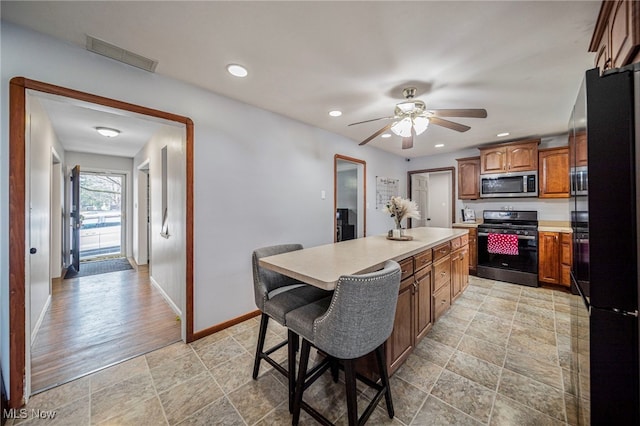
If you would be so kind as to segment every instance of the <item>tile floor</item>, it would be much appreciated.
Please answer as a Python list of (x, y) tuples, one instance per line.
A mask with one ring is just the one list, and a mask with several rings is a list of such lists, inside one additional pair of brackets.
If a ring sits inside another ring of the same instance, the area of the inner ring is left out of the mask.
[[(571, 379), (570, 318), (571, 295), (548, 289), (537, 289), (471, 277), (470, 286), (433, 328), (404, 365), (391, 378), (396, 417), (391, 421), (386, 415), (383, 399), (368, 424), (411, 425), (550, 425), (577, 424), (574, 386)], [(133, 359), (32, 397), (26, 408), (29, 416), (40, 410), (41, 417), (55, 411), (54, 420), (35, 418), (9, 420), (8, 425), (58, 424), (63, 425), (171, 425), (182, 424), (205, 425), (290, 425), (285, 378), (270, 368), (262, 367), (261, 376), (256, 382), (251, 379), (253, 356), (257, 337), (258, 319), (254, 318), (188, 345), (178, 343)], [(305, 392), (305, 397), (339, 425), (346, 424), (343, 384), (333, 384), (327, 374)], [(275, 324), (268, 331), (267, 344), (286, 337), (286, 329)], [(363, 389), (358, 407), (362, 409), (370, 393)], [(312, 425), (316, 422), (303, 412), (301, 424)], [(283, 363), (286, 358), (286, 348), (279, 355)]]

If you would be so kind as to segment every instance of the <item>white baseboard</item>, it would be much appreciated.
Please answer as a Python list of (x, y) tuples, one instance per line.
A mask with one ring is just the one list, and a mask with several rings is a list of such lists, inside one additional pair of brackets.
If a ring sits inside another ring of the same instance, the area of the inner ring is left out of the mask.
[(31, 345), (33, 345), (35, 341), (38, 332), (41, 326), (47, 311), (52, 299), (50, 294), (49, 294), (46, 301), (44, 306), (39, 316), (32, 333), (31, 334)]
[(162, 287), (155, 281), (153, 277), (150, 277), (150, 281), (155, 288), (159, 291), (162, 296), (166, 301), (174, 312), (182, 319), (182, 315), (181, 311), (168, 295), (166, 293)]

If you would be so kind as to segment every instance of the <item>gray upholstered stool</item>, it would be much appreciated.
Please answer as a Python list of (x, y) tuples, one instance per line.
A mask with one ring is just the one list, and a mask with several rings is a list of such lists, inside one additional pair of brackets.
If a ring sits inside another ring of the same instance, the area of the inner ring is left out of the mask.
[[(395, 316), (401, 273), (399, 263), (389, 260), (380, 271), (361, 275), (341, 276), (331, 299), (326, 298), (289, 312), (286, 316), (286, 322), (289, 329), (303, 338), (298, 375), (295, 387), (295, 397), (293, 405), (293, 426), (298, 424), (301, 408), (306, 411), (323, 424), (331, 424), (328, 420), (303, 400), (303, 393), (318, 377), (332, 365), (331, 359), (338, 359), (344, 366), (349, 425), (364, 424), (384, 394), (389, 417), (393, 419), (394, 413), (383, 345), (392, 332)], [(355, 360), (374, 351), (379, 368), (381, 383), (379, 384), (357, 374), (355, 368)], [(356, 378), (376, 389), (377, 393), (359, 420), (358, 420)], [(315, 372), (307, 374), (307, 369), (311, 345), (328, 355), (324, 362), (314, 368)]]
[[(262, 313), (256, 350), (253, 373), (253, 380), (257, 379), (261, 360), (264, 360), (270, 364), (278, 371), (289, 378), (290, 396), (290, 410), (293, 396), (293, 391), (295, 384), (295, 356), (298, 345), (298, 336), (290, 331), (288, 333), (288, 339), (264, 351), (265, 339), (269, 318), (273, 319), (282, 325), (286, 325), (285, 316), (288, 312), (331, 295), (330, 292), (308, 285), (294, 279), (264, 268), (259, 265), (260, 258), (303, 249), (301, 244), (284, 244), (257, 249), (253, 252), (252, 259), (254, 285), (255, 303)], [(286, 345), (289, 340), (288, 369), (284, 368), (269, 356), (274, 352)]]

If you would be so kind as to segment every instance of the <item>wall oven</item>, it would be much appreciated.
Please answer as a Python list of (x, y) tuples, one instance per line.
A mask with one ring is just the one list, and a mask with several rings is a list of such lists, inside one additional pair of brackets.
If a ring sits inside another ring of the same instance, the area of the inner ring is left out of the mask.
[(534, 287), (538, 287), (538, 245), (537, 228), (538, 224), (536, 211), (490, 211), (484, 210), (483, 215), (484, 223), (478, 226), (478, 261), (477, 274), (481, 277), (520, 284)]
[(538, 186), (537, 171), (528, 171), (526, 172), (519, 172), (495, 174), (488, 174), (480, 175), (480, 198), (486, 198), (511, 197), (538, 197)]

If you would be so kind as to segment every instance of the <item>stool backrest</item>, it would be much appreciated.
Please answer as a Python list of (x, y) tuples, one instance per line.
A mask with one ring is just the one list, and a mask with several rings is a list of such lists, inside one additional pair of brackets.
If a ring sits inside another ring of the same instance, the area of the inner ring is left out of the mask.
[(259, 259), (261, 258), (302, 249), (304, 247), (300, 244), (281, 244), (257, 249), (253, 251), (252, 260), (254, 288), (254, 293), (256, 306), (263, 311), (265, 301), (269, 299), (269, 293), (281, 287), (291, 285), (300, 284), (299, 281), (276, 272), (263, 268), (259, 264)]
[(385, 342), (392, 332), (401, 277), (401, 270), (399, 264), (394, 261), (387, 261), (382, 270), (371, 273), (359, 275), (342, 276), (337, 283), (331, 303), (326, 313), (314, 320), (314, 345), (331, 355), (343, 359), (351, 359), (366, 355)]

